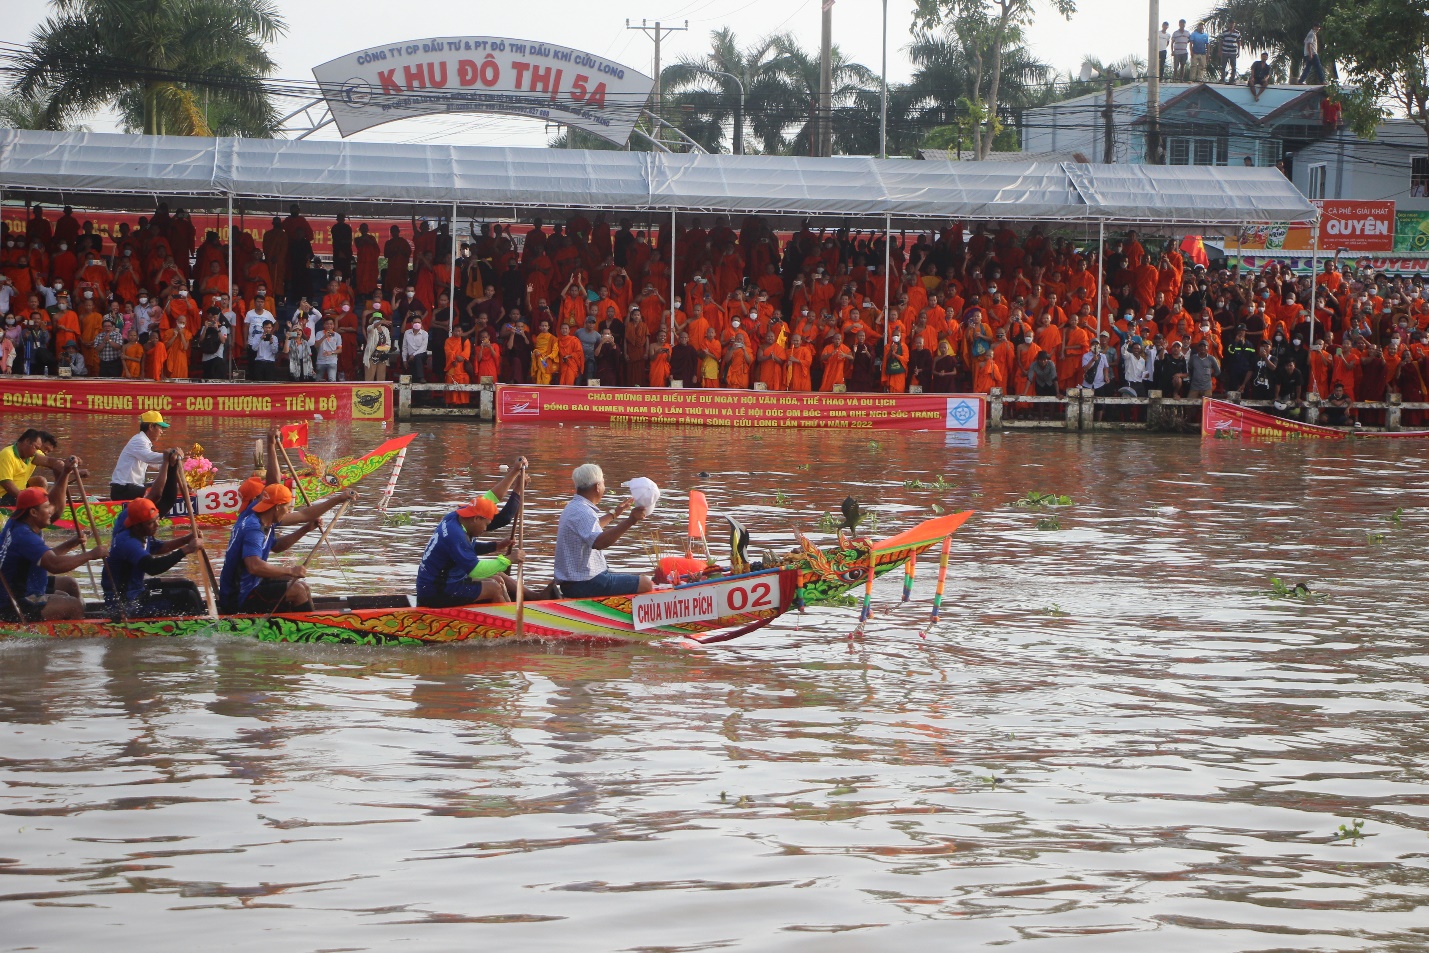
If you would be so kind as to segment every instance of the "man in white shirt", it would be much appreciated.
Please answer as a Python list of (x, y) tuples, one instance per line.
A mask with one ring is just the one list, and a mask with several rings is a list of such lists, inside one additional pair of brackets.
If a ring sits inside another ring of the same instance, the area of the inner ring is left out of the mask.
[(315, 356), (316, 377), (320, 381), (336, 382), (338, 378), (338, 365), (343, 344), (341, 334), (336, 329), (333, 318), (325, 318), (322, 322), (322, 327), (314, 336), (312, 345)]
[(1158, 37), (1158, 78), (1164, 82), (1166, 78), (1166, 64), (1171, 38), (1171, 34), (1169, 30), (1169, 21), (1163, 21)]
[(261, 331), (264, 321), (273, 321), (273, 315), (265, 310), (265, 298), (257, 297), (254, 302), (253, 306), (244, 317), (244, 339), (247, 343), (248, 349), (248, 357), (250, 362), (255, 358), (253, 342), (261, 335)]
[(1122, 364), (1123, 378), (1130, 393), (1124, 396), (1147, 397), (1149, 388), (1147, 382), (1150, 364), (1146, 357), (1144, 349), (1139, 339), (1132, 339), (1123, 347)]
[[(145, 494), (148, 481), (148, 467), (159, 465), (165, 458), (165, 453), (155, 449), (154, 442), (169, 426), (160, 412), (151, 410), (141, 414), (138, 432), (130, 438), (121, 452), (111, 478), (110, 499), (125, 501), (135, 499)], [(177, 480), (166, 480), (159, 502), (160, 513), (166, 515), (171, 512), (177, 493)]]
[(1315, 84), (1323, 85), (1325, 81), (1325, 76), (1318, 50), (1319, 45), (1318, 36), (1320, 25), (1314, 25), (1305, 37), (1303, 49), (1304, 59), (1304, 65), (1298, 81), (1299, 85), (1304, 85), (1313, 78)]
[(264, 320), (261, 326), (255, 332), (249, 343), (253, 354), (253, 359), (249, 366), (248, 379), (258, 381), (277, 381), (277, 359), (282, 343), (280, 335), (276, 332), (273, 319), (269, 317)]
[(652, 576), (610, 572), (603, 553), (647, 514), (638, 506), (622, 521), (616, 522), (631, 504), (630, 500), (622, 501), (611, 514), (602, 514), (597, 505), (605, 492), (603, 472), (597, 464), (583, 464), (572, 473), (576, 494), (564, 508), (558, 524), (554, 566), (554, 575), (563, 597), (592, 598), (650, 592), (653, 587)]
[(421, 321), (413, 321), (403, 336), (401, 356), (408, 373), (416, 383), (425, 383), (425, 373), (428, 356), (428, 347), (429, 335), (423, 328)]

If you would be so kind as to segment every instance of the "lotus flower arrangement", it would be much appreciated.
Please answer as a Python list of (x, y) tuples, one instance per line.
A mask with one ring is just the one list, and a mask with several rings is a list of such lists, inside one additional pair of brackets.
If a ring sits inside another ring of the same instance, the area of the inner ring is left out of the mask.
[(196, 490), (209, 486), (214, 482), (216, 475), (216, 468), (210, 460), (203, 456), (203, 447), (196, 442), (186, 456), (182, 464), (186, 480), (190, 489)]

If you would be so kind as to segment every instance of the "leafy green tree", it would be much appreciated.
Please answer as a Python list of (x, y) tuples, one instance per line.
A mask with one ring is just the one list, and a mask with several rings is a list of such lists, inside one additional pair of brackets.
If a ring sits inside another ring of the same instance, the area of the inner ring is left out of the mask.
[[(1242, 35), (1242, 46), (1250, 51), (1270, 51), (1272, 67), (1277, 74), (1292, 81), (1298, 78), (1303, 64), (1303, 41), (1312, 27), (1323, 24), (1336, 8), (1356, 6), (1343, 0), (1220, 0), (1205, 18), (1209, 30), (1217, 34), (1233, 22)], [(1321, 56), (1328, 77), (1333, 74), (1333, 58), (1327, 55), (1326, 35), (1322, 33)]]
[(1336, 10), (1327, 21), (1323, 33), (1342, 68), (1347, 119), (1358, 134), (1371, 139), (1380, 120), (1398, 114), (1420, 126), (1429, 142), (1429, 0), (1361, 0)]
[(47, 97), (43, 91), (34, 96), (24, 96), (12, 91), (0, 92), (0, 127), (18, 129), (60, 131), (72, 127), (49, 115)]
[[(975, 97), (984, 104), (974, 146), (976, 159), (984, 159), (992, 149), (1000, 130), (1001, 108), (1003, 104), (1004, 59), (1007, 51), (1022, 45), (1022, 29), (1032, 22), (1037, 6), (1033, 0), (915, 0), (915, 29), (931, 30), (941, 26), (949, 26), (968, 53), (972, 70), (972, 87)], [(1075, 11), (1075, 0), (1047, 0), (1059, 15), (1069, 18)]]
[(148, 134), (212, 135), (212, 117), (221, 116), (230, 130), (272, 130), (277, 122), (261, 80), (275, 69), (266, 46), (287, 31), (271, 0), (54, 0), (54, 14), (37, 28), (25, 52), (17, 56), (15, 92), (33, 98), (46, 91), (46, 122), (62, 123), (104, 106), (117, 106), (131, 127)]
[[(816, 151), (815, 135), (820, 73), (819, 56), (806, 51), (787, 36), (778, 39), (779, 108), (773, 114), (786, 117), (781, 153), (811, 156)], [(860, 148), (861, 128), (866, 132), (867, 110), (859, 108), (860, 97), (867, 103), (867, 93), (874, 91), (873, 103), (877, 102), (878, 75), (863, 65), (846, 59), (836, 45), (831, 49), (831, 111), (833, 153), (876, 152), (876, 131), (873, 149)], [(876, 129), (877, 113), (875, 105), (873, 120)]]

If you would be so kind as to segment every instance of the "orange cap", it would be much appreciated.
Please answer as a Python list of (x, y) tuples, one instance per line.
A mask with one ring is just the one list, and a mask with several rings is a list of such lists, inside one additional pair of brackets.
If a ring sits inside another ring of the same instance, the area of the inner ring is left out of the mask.
[(255, 475), (245, 480), (240, 486), (239, 491), (241, 502), (241, 507), (246, 505), (256, 497), (263, 492), (265, 485), (263, 478)]
[(155, 503), (147, 497), (139, 497), (129, 502), (126, 507), (125, 527), (131, 527), (158, 518), (159, 510)]
[(482, 517), (489, 520), (495, 517), (497, 510), (496, 504), (485, 497), (480, 497), (456, 510), (457, 515), (462, 518)]
[(265, 487), (261, 496), (254, 505), (254, 510), (258, 512), (265, 512), (277, 506), (293, 503), (293, 495), (287, 487), (281, 484), (272, 484)]

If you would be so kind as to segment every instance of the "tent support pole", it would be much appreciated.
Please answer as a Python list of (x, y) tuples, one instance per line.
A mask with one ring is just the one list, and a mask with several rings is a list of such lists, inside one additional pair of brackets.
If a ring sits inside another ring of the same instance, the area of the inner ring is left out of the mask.
[(1098, 285), (1095, 293), (1096, 303), (1096, 331), (1099, 340), (1102, 322), (1102, 314), (1105, 298), (1105, 283), (1104, 268), (1105, 256), (1104, 221), (1099, 219), (1098, 224), (1097, 263)]
[(1308, 346), (1312, 352), (1314, 347), (1317, 297), (1318, 262), (1319, 232), (1318, 221), (1314, 221), (1311, 226), (1313, 230), (1312, 239), (1310, 312), (1309, 328), (1310, 326)]
[[(458, 210), (457, 202), (453, 202), (451, 218), (449, 223), (450, 247), (449, 299), (448, 308), (448, 332), (449, 336), (457, 327), (455, 289), (457, 246), (457, 235), (456, 231)], [(444, 367), (445, 355), (441, 355), (437, 357), (442, 361)]]
[(235, 283), (234, 268), (234, 245), (235, 237), (233, 227), (233, 197), (231, 191), (227, 196), (227, 276), (230, 287), (229, 295), (230, 301), (230, 307), (236, 307), (236, 303), (232, 298), (232, 288)]
[[(668, 342), (672, 348), (677, 344), (675, 324), (675, 302), (677, 278), (676, 273), (676, 210), (672, 208), (671, 212), (669, 254), (670, 292), (668, 303), (670, 315)], [(682, 382), (687, 386), (689, 382)]]
[(885, 216), (883, 274), (883, 300), (882, 304), (883, 322), (883, 342), (885, 354), (885, 364), (889, 345), (889, 334), (890, 322), (889, 318), (890, 284), (891, 278), (890, 271), (891, 213)]

